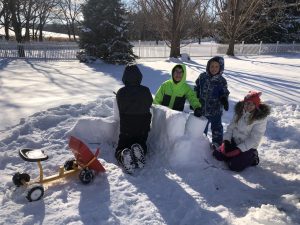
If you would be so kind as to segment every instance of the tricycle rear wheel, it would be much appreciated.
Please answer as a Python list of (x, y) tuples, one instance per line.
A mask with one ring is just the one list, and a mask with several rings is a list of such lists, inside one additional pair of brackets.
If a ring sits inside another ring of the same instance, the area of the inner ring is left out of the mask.
[(30, 176), (26, 173), (20, 173), (18, 172), (14, 174), (12, 179), (13, 183), (17, 186), (20, 186), (24, 184), (24, 182), (29, 182), (30, 180)]
[(81, 170), (79, 174), (79, 178), (82, 183), (84, 184), (88, 184), (92, 182), (94, 178), (94, 172), (88, 168), (84, 168), (86, 169)]

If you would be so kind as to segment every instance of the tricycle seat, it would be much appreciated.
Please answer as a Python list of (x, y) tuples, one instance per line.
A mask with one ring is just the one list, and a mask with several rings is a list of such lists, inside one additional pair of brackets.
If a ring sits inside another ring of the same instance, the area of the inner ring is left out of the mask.
[(26, 161), (33, 162), (43, 161), (48, 159), (48, 157), (42, 150), (38, 149), (21, 149), (20, 151), (19, 149), (19, 154), (22, 159)]

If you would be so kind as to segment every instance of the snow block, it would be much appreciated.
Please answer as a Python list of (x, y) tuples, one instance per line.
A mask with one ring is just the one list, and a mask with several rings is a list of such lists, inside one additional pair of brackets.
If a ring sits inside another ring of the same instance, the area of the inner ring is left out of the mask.
[(207, 165), (204, 159), (210, 161), (211, 155), (212, 154), (208, 151), (209, 147), (209, 143), (205, 138), (199, 139), (194, 139), (189, 137), (185, 135), (176, 141), (173, 145), (171, 154), (168, 155), (169, 161), (171, 166), (177, 168), (194, 168), (198, 166), (199, 167), (206, 167)]
[(192, 114), (189, 114), (189, 116), (186, 122), (185, 129), (185, 134), (190, 137), (195, 138), (199, 138), (203, 137), (203, 133), (207, 124), (208, 120), (204, 117), (203, 116), (199, 118), (200, 117), (196, 117)]
[(117, 103), (116, 96), (113, 101), (113, 116), (116, 121), (120, 121), (119, 112), (118, 106)]
[(68, 135), (71, 135), (77, 137), (87, 143), (116, 143), (118, 138), (119, 132), (119, 121), (116, 121), (112, 115), (111, 117), (101, 118), (91, 117), (87, 117), (79, 119), (75, 125), (68, 133)]
[(208, 166), (206, 162), (208, 158), (211, 158), (211, 153), (209, 147), (209, 141), (207, 137), (203, 135), (203, 132), (207, 123), (207, 118), (197, 118), (192, 114), (176, 111), (160, 105), (153, 105), (152, 125), (149, 137), (149, 143), (151, 148), (158, 154), (160, 154), (168, 160), (172, 167), (188, 167), (196, 165), (202, 167)]
[(188, 115), (185, 113), (179, 112), (160, 105), (153, 105), (152, 125), (150, 135), (150, 144), (153, 145), (160, 144), (159, 148), (167, 149), (170, 143), (173, 143), (177, 139), (183, 136), (185, 131), (185, 127), (186, 119)]

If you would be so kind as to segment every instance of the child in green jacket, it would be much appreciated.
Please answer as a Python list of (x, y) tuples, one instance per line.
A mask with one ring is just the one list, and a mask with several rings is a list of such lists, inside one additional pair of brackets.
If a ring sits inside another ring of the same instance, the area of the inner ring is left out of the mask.
[(186, 82), (186, 69), (185, 65), (176, 64), (172, 70), (172, 78), (166, 81), (161, 85), (156, 93), (153, 103), (163, 105), (168, 107), (171, 109), (179, 111), (183, 111), (185, 102), (186, 98), (194, 109), (194, 115), (200, 117), (201, 115), (201, 111), (200, 109), (201, 105), (195, 93), (192, 89)]

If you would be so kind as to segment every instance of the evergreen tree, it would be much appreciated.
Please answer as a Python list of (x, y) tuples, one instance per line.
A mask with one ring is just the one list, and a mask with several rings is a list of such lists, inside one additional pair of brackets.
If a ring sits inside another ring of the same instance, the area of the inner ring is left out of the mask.
[[(294, 41), (300, 42), (300, 16), (299, 12), (300, 8), (297, 8), (297, 6), (291, 6), (284, 8), (284, 9), (279, 16), (277, 10), (271, 14), (265, 17), (265, 21), (260, 24), (264, 24), (273, 21), (273, 23), (269, 26), (257, 33), (248, 36), (245, 41), (249, 43), (257, 43), (261, 41), (268, 43), (276, 43), (277, 41), (285, 43), (290, 43)], [(287, 5), (295, 3), (295, 0), (284, 0), (285, 4)], [(258, 29), (259, 31), (259, 26)]]
[(84, 6), (83, 4), (83, 14), (84, 18), (82, 30), (80, 34), (80, 46), (85, 49), (85, 50), (88, 55), (103, 59), (105, 61), (111, 63), (119, 63), (123, 64), (134, 61), (136, 57), (133, 53), (132, 48), (133, 47), (129, 42), (127, 38), (128, 28), (127, 30), (128, 24), (125, 20), (126, 16), (126, 12), (120, 0), (88, 0)]

